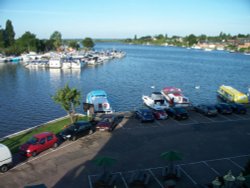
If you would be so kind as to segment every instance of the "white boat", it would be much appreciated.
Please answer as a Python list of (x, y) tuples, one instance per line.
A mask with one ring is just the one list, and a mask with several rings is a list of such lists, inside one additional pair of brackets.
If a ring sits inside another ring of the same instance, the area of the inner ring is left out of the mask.
[(110, 104), (108, 100), (106, 92), (102, 90), (94, 90), (87, 94), (86, 101), (87, 103), (92, 104), (93, 104), (94, 108), (94, 113), (111, 113), (113, 112)]
[(71, 64), (71, 68), (74, 69), (81, 69), (85, 64), (85, 62), (78, 60), (80, 59), (76, 59), (72, 61)]
[(61, 58), (51, 58), (49, 61), (49, 68), (56, 68), (60, 69), (62, 66), (62, 62)]
[(185, 97), (182, 92), (181, 89), (173, 87), (165, 87), (165, 88), (161, 90), (161, 93), (169, 103), (170, 105), (177, 106), (187, 107), (191, 105), (190, 104), (189, 98)]
[(164, 96), (159, 92), (152, 92), (151, 96), (148, 96), (144, 95), (143, 94), (142, 99), (144, 103), (144, 104), (150, 108), (157, 110), (164, 110), (168, 108), (169, 108), (169, 104), (165, 101)]

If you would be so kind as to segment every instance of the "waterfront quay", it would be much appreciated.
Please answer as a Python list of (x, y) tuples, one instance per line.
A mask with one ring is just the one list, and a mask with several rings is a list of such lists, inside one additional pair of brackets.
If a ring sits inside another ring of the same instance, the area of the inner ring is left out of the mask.
[(37, 157), (26, 159), (16, 156), (14, 167), (4, 174), (0, 174), (0, 187), (23, 187), (27, 185), (45, 184), (48, 187), (77, 187), (92, 188), (97, 177), (102, 172), (102, 168), (95, 165), (92, 160), (98, 156), (108, 156), (117, 159), (117, 163), (106, 170), (119, 174), (116, 183), (118, 188), (129, 187), (129, 178), (132, 172), (139, 169), (148, 171), (151, 175), (148, 186), (154, 188), (163, 187), (164, 182), (161, 176), (161, 168), (168, 164), (160, 156), (161, 153), (171, 150), (176, 150), (182, 153), (184, 157), (183, 160), (176, 163), (181, 168), (181, 178), (176, 187), (194, 188), (210, 183), (218, 176), (224, 176), (231, 169), (234, 176), (238, 176), (243, 169), (247, 161), (250, 157), (250, 113), (243, 115), (231, 114), (233, 115), (222, 115), (220, 114), (216, 117), (209, 118), (192, 111), (190, 111), (190, 119), (182, 121), (177, 121), (171, 118), (150, 123), (141, 123), (134, 117), (132, 113), (125, 113), (123, 119), (116, 128), (113, 133), (102, 132), (98, 132), (73, 142), (67, 141), (63, 143), (55, 150), (51, 149), (38, 155)]

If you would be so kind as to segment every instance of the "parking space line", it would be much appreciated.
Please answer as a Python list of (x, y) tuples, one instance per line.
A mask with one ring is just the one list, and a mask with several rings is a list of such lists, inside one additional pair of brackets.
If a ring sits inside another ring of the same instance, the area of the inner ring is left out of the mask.
[(242, 121), (242, 119), (245, 120), (246, 118), (237, 114), (233, 113), (235, 114), (231, 114), (233, 115), (240, 118)]
[(88, 175), (89, 187), (92, 188), (93, 188), (92, 181), (90, 175)]
[(147, 169), (149, 172), (160, 186), (161, 188), (165, 188), (164, 187), (157, 177), (155, 175), (150, 169)]
[(207, 162), (206, 161), (202, 161), (203, 163), (204, 164), (209, 168), (216, 174), (219, 176), (220, 176), (220, 173), (213, 168), (214, 167), (209, 166)]
[(118, 172), (118, 174), (120, 174), (122, 180), (126, 188), (129, 188), (127, 183), (124, 177), (121, 172)]
[(160, 126), (163, 126), (160, 122), (156, 120), (155, 123), (156, 123)]
[[(226, 119), (232, 121), (230, 120), (234, 120), (229, 118), (228, 119), (227, 115), (223, 115), (221, 114), (222, 117)], [(230, 114), (229, 113), (229, 115), (230, 115)]]
[[(217, 122), (211, 118), (210, 118), (205, 115), (203, 115), (199, 113), (197, 114), (201, 115), (199, 116), (203, 118), (204, 117), (210, 121), (215, 122)], [(207, 122), (206, 121), (206, 123), (207, 123)]]
[(177, 165), (184, 174), (191, 180), (194, 185), (197, 185), (197, 183), (185, 170), (179, 165)]
[(244, 170), (244, 168), (237, 163), (232, 160), (229, 158), (227, 159), (236, 166), (240, 168), (242, 170)]

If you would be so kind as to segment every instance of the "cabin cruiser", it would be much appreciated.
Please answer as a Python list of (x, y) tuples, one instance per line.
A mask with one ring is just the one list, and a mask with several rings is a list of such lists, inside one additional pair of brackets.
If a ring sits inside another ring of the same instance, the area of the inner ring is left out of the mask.
[(222, 85), (217, 91), (218, 96), (224, 100), (228, 102), (239, 103), (245, 104), (249, 103), (249, 100), (247, 95), (241, 92), (230, 86), (228, 86)]
[(94, 90), (87, 94), (86, 101), (87, 103), (92, 104), (93, 104), (94, 108), (94, 113), (111, 113), (113, 112), (110, 104), (107, 98), (107, 95), (105, 91), (101, 90)]
[(147, 96), (143, 95), (142, 98), (143, 101), (146, 106), (155, 110), (164, 110), (168, 108), (169, 108), (169, 104), (165, 101), (164, 96), (159, 92), (152, 92), (151, 96)]
[(62, 66), (62, 62), (61, 58), (51, 58), (49, 61), (49, 68), (56, 68), (60, 69)]
[(185, 97), (182, 93), (181, 89), (173, 87), (165, 87), (165, 88), (161, 90), (161, 93), (169, 103), (170, 105), (175, 106), (187, 107), (191, 105), (190, 104), (189, 98)]

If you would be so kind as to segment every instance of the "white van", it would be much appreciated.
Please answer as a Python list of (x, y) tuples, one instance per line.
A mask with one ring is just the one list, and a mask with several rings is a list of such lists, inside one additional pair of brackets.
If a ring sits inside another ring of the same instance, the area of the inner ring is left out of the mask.
[(0, 144), (0, 172), (4, 172), (8, 171), (9, 168), (12, 162), (12, 155), (8, 147), (2, 144)]

